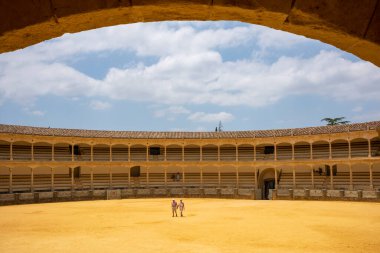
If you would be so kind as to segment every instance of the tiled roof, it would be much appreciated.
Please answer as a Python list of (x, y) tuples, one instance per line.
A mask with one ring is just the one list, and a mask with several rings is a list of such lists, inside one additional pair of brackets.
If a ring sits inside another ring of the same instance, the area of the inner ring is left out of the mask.
[(371, 122), (332, 126), (323, 126), (302, 128), (286, 129), (264, 130), (240, 131), (207, 132), (161, 132), (139, 131), (111, 131), (93, 130), (71, 129), (50, 128), (10, 125), (0, 124), (0, 133), (33, 135), (52, 136), (77, 137), (106, 138), (118, 138), (141, 139), (206, 139), (229, 138), (257, 138), (287, 136), (311, 135), (335, 133), (369, 130), (375, 130), (380, 128), (380, 121), (375, 121)]

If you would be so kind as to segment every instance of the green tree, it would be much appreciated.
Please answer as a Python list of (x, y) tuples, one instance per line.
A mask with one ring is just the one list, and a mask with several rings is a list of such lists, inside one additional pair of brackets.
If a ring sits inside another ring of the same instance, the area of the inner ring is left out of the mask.
[(326, 124), (330, 126), (335, 125), (341, 125), (350, 123), (350, 121), (345, 120), (344, 121), (345, 117), (339, 117), (335, 118), (325, 118), (320, 121), (324, 121), (328, 123)]

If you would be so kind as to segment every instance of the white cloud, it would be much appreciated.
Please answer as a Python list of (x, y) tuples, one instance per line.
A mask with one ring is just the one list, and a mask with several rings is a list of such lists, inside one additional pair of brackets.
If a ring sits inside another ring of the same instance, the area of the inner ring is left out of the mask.
[(176, 116), (190, 113), (190, 110), (189, 110), (182, 106), (170, 106), (170, 107), (162, 109), (159, 109), (154, 112), (154, 116), (159, 118), (163, 118), (164, 117), (170, 120), (174, 120)]
[(111, 104), (110, 103), (96, 100), (94, 100), (90, 102), (90, 107), (95, 110), (105, 110), (111, 108)]
[(192, 121), (200, 122), (204, 122), (217, 123), (220, 121), (225, 122), (231, 121), (235, 117), (231, 114), (226, 112), (212, 113), (199, 112), (195, 112), (188, 116), (188, 119)]
[[(254, 26), (235, 27), (230, 29), (221, 28), (198, 30), (186, 23), (171, 25), (167, 23), (147, 23), (112, 27), (71, 35), (66, 35), (59, 39), (0, 56), (0, 101), (11, 100), (24, 105), (31, 105), (38, 97), (45, 96), (88, 97), (93, 98), (101, 96), (107, 98), (134, 101), (148, 101), (155, 104), (164, 105), (170, 109), (156, 110), (156, 117), (174, 117), (181, 114), (190, 114), (184, 106), (207, 104), (223, 106), (244, 106), (258, 107), (272, 104), (290, 95), (321, 95), (335, 100), (356, 101), (377, 100), (380, 96), (380, 69), (367, 62), (354, 62), (344, 59), (339, 53), (323, 51), (309, 58), (281, 57), (271, 63), (251, 59), (232, 61), (224, 61), (218, 50), (222, 48), (238, 46), (248, 42), (253, 43), (257, 40), (258, 47), (266, 50), (284, 45), (290, 47), (303, 42), (304, 38), (270, 29)], [(128, 50), (140, 55), (157, 56), (158, 61), (150, 65), (142, 65), (126, 68), (111, 68), (103, 80), (97, 80), (82, 73), (66, 64), (65, 60), (74, 59), (77, 54), (111, 51), (112, 50)], [(94, 100), (90, 107), (100, 110), (110, 108), (110, 103)], [(197, 114), (194, 118), (202, 119), (202, 114)]]

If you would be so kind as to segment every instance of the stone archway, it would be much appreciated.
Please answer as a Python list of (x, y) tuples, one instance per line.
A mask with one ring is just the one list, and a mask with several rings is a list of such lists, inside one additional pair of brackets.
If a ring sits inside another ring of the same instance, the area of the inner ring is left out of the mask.
[(380, 0), (368, 0), (364, 1), (350, 0), (316, 0), (312, 1), (298, 0), (159, 0), (89, 0), (75, 1), (53, 0), (37, 0), (25, 1), (0, 1), (0, 53), (23, 48), (45, 40), (60, 36), (65, 33), (73, 33), (103, 27), (129, 23), (178, 20), (232, 20), (261, 25), (301, 35), (328, 43), (380, 66), (380, 54), (374, 52), (380, 52)]
[(267, 169), (260, 170), (260, 172), (258, 182), (259, 189), (261, 190), (261, 199), (270, 199), (269, 193), (269, 189), (274, 189), (276, 184), (275, 179), (275, 169), (273, 168), (265, 168)]

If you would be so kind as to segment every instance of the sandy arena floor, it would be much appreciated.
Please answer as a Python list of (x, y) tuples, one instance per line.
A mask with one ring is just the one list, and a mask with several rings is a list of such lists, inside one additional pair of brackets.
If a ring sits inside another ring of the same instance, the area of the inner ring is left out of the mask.
[(186, 206), (186, 217), (171, 218), (170, 199), (139, 199), (133, 200), (92, 201), (25, 205), (0, 207), (0, 253), (15, 252), (50, 252), (89, 252), (93, 253), (102, 252), (130, 252), (134, 253), (145, 252), (245, 252), (380, 252), (380, 203), (336, 202), (270, 201), (205, 199), (184, 199)]

